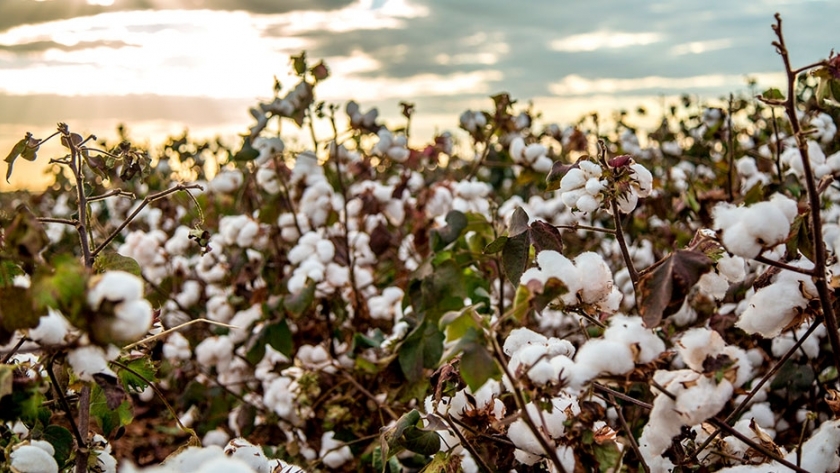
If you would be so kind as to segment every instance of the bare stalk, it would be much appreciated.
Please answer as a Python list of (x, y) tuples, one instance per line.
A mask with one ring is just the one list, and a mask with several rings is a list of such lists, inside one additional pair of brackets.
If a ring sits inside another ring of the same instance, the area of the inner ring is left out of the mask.
[(782, 23), (781, 16), (777, 13), (775, 17), (777, 23), (771, 27), (779, 40), (772, 43), (783, 60), (787, 81), (787, 95), (784, 101), (784, 108), (789, 119), (799, 152), (802, 161), (809, 205), (811, 227), (814, 243), (814, 265), (812, 279), (817, 289), (830, 344), (831, 345), (835, 368), (840, 372), (840, 335), (836, 315), (831, 304), (831, 294), (826, 279), (826, 250), (824, 241), (822, 237), (822, 225), (820, 213), (821, 203), (814, 174), (811, 167), (808, 149), (808, 143), (804, 136), (796, 111), (796, 97), (794, 89), (797, 75), (821, 63), (817, 63), (796, 70), (792, 69), (788, 52), (786, 48), (782, 31)]
[(125, 227), (129, 225), (144, 208), (149, 204), (155, 201), (163, 198), (180, 191), (186, 191), (190, 189), (202, 189), (201, 185), (195, 184), (186, 185), (184, 184), (179, 184), (169, 189), (146, 196), (139, 206), (101, 243), (96, 248), (90, 255), (92, 264), (92, 259), (108, 246), (120, 233)]

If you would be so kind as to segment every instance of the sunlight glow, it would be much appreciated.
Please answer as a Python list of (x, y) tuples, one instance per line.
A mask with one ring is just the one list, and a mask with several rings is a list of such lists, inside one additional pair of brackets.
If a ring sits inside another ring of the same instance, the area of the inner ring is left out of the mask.
[(711, 51), (726, 49), (732, 46), (734, 42), (730, 39), (726, 38), (725, 39), (721, 39), (705, 41), (698, 41), (678, 44), (670, 48), (670, 54), (677, 56), (689, 54), (700, 54)]

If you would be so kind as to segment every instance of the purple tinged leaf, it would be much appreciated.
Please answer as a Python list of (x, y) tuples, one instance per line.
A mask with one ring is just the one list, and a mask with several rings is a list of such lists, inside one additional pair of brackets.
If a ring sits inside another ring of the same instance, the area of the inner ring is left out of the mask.
[(553, 226), (541, 220), (537, 220), (530, 225), (530, 239), (537, 253), (544, 250), (556, 251), (562, 254), (563, 246), (562, 239), (560, 231)]

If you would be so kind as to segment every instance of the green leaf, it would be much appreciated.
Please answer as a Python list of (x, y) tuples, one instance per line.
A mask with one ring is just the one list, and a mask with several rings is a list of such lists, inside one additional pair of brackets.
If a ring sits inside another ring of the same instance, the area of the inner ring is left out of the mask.
[(470, 306), (460, 311), (453, 311), (446, 314), (439, 320), (439, 326), (445, 335), (445, 342), (449, 343), (460, 339), (467, 334), (469, 329), (479, 329), (478, 325), (475, 319), (476, 315), (474, 306)]
[(7, 184), (9, 181), (12, 173), (14, 162), (19, 156), (29, 161), (33, 161), (37, 158), (37, 154), (40, 144), (40, 140), (32, 137), (31, 133), (26, 132), (25, 138), (17, 142), (5, 159), (5, 161), (8, 165), (6, 176)]
[(622, 453), (615, 442), (607, 442), (599, 445), (595, 444), (593, 449), (594, 457), (598, 464), (598, 469), (599, 473), (606, 473), (611, 471), (615, 471), (616, 467), (620, 465)]
[(497, 379), (501, 376), (501, 372), (494, 358), (484, 344), (477, 341), (477, 335), (474, 340), (467, 343), (463, 346), (463, 354), (461, 359), (460, 370), (461, 376), (474, 393), (483, 386), (489, 378)]
[(678, 250), (665, 257), (664, 261), (658, 262), (653, 269), (645, 273), (640, 277), (638, 286), (639, 304), (639, 311), (647, 328), (653, 328), (660, 324), (663, 317), (677, 312), (685, 300), (690, 289), (696, 284), (700, 277), (712, 268), (712, 260), (702, 252), (691, 250)]
[(441, 228), (433, 229), (431, 233), (432, 247), (436, 253), (458, 239), (463, 231), (468, 226), (468, 220), (465, 214), (457, 210), (453, 210), (449, 212), (445, 218), (447, 225)]
[(91, 394), (90, 414), (98, 423), (106, 438), (110, 438), (110, 435), (118, 428), (129, 424), (133, 418), (132, 408), (130, 403), (127, 399), (123, 401), (114, 409), (108, 407), (108, 399), (105, 392), (99, 384), (94, 384)]
[(150, 382), (156, 381), (157, 368), (149, 357), (144, 356), (136, 358), (132, 360), (121, 360), (121, 362), (134, 372), (121, 368), (117, 368), (117, 374), (122, 385), (127, 392), (139, 393), (146, 389)]
[(264, 327), (257, 338), (254, 344), (246, 355), (246, 360), (254, 366), (264, 357), (267, 345), (290, 358), (293, 352), (293, 343), (292, 334), (286, 320), (282, 320), (278, 322), (270, 324)]
[(305, 287), (298, 294), (287, 296), (283, 302), (285, 308), (293, 314), (299, 316), (305, 312), (312, 304), (314, 300), (316, 284), (313, 280), (308, 279)]
[(801, 215), (797, 215), (791, 225), (789, 236), (786, 243), (787, 250), (794, 255), (800, 252), (807, 258), (813, 262), (814, 256), (813, 252), (814, 244), (812, 236), (811, 227), (806, 220), (807, 214)]
[(518, 286), (522, 275), (527, 267), (530, 249), (530, 239), (528, 233), (523, 231), (507, 240), (502, 251), (502, 268), (505, 275), (514, 286)]
[(44, 430), (42, 434), (42, 438), (51, 444), (55, 451), (54, 457), (59, 466), (59, 471), (65, 465), (73, 450), (74, 446), (74, 440), (72, 434), (67, 428), (57, 425), (48, 425)]
[(48, 308), (52, 307), (60, 311), (71, 323), (80, 328), (85, 328), (86, 322), (79, 317), (86, 306), (85, 298), (87, 275), (86, 269), (78, 259), (69, 254), (65, 254), (55, 258), (53, 262), (54, 268), (51, 272), (48, 268), (36, 272), (32, 280), (31, 288), (35, 304), (36, 310), (39, 314), (46, 314)]
[(762, 93), (761, 97), (768, 100), (784, 100), (785, 98), (781, 91), (777, 88), (769, 88)]
[(398, 360), (404, 375), (409, 382), (415, 382), (424, 378), (423, 368), (435, 368), (439, 362), (443, 353), (443, 345), (444, 335), (435, 325), (425, 320), (408, 335), (401, 345), (398, 351)]
[(447, 473), (460, 471), (461, 458), (460, 455), (447, 453), (448, 452), (437, 452), (429, 463), (425, 465), (421, 472), (422, 473)]
[(509, 237), (504, 235), (497, 238), (490, 243), (484, 248), (483, 253), (488, 255), (497, 253), (503, 250), (505, 243), (508, 241)]
[(130, 273), (138, 277), (142, 277), (142, 271), (138, 262), (131, 257), (123, 256), (118, 253), (109, 251), (98, 254), (94, 262), (93, 268), (96, 273), (103, 273), (107, 271), (122, 271)]
[(428, 456), (433, 455), (440, 451), (440, 447), (441, 439), (438, 433), (434, 431), (428, 431), (412, 426), (404, 432), (402, 443), (406, 449), (419, 454)]
[(243, 138), (243, 142), (242, 146), (239, 151), (234, 154), (233, 159), (234, 161), (245, 162), (249, 162), (254, 160), (259, 156), (260, 152), (251, 145), (251, 141), (249, 136), (245, 135)]

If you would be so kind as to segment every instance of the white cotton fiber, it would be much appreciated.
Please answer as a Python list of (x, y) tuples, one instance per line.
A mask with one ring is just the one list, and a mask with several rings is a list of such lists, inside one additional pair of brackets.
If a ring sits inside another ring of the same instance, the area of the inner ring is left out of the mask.
[(10, 455), (11, 461), (11, 467), (16, 471), (22, 473), (58, 473), (58, 465), (55, 459), (45, 450), (33, 445), (24, 445), (18, 447), (12, 451)]
[(229, 441), (227, 445), (224, 449), (224, 453), (228, 456), (234, 459), (239, 460), (245, 463), (256, 473), (269, 473), (268, 460), (261, 447), (252, 444), (243, 438), (236, 438)]
[(70, 324), (61, 313), (49, 307), (47, 315), (40, 317), (38, 326), (29, 331), (30, 338), (39, 344), (43, 346), (62, 344), (71, 327)]
[(590, 379), (595, 377), (602, 373), (614, 375), (627, 374), (635, 368), (633, 352), (626, 344), (610, 340), (600, 339), (591, 339), (580, 347), (575, 358), (575, 363), (583, 375), (588, 375)]
[(658, 357), (666, 349), (664, 341), (660, 338), (651, 330), (645, 327), (641, 318), (635, 316), (615, 315), (610, 320), (610, 326), (604, 331), (603, 339), (614, 341), (626, 345), (635, 354), (634, 359), (635, 363), (644, 364), (650, 363)]
[(807, 301), (801, 293), (799, 285), (795, 282), (778, 282), (759, 289), (753, 296), (749, 298), (748, 305), (735, 325), (750, 334), (757, 333), (766, 338), (777, 337), (781, 332), (793, 319), (798, 309), (807, 306)]
[(696, 328), (688, 331), (681, 337), (678, 343), (678, 351), (684, 363), (693, 370), (699, 372), (704, 372), (703, 364), (707, 357), (715, 358), (721, 353), (726, 345), (721, 336), (715, 331), (705, 328)]
[(592, 252), (585, 252), (577, 256), (574, 261), (580, 281), (581, 288), (580, 293), (581, 299), (584, 303), (593, 304), (607, 298), (612, 290), (613, 284), (613, 277), (610, 269), (599, 254)]

